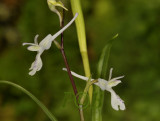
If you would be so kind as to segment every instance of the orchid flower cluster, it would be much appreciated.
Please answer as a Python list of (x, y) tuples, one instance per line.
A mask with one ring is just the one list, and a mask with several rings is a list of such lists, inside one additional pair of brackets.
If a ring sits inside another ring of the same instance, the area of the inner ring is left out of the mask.
[[(118, 111), (119, 109), (121, 110), (125, 110), (125, 106), (124, 102), (115, 92), (112, 88), (112, 87), (117, 86), (120, 82), (121, 84), (121, 80), (118, 79), (120, 79), (124, 77), (125, 76), (114, 77), (116, 78), (111, 78), (112, 76), (113, 67), (112, 69), (111, 67), (108, 81), (100, 78), (97, 79), (98, 82), (94, 83), (96, 85), (101, 88), (101, 90), (105, 91), (103, 90), (105, 90), (110, 92), (111, 94), (111, 104), (112, 108)], [(76, 77), (86, 81), (90, 80), (89, 79), (88, 77), (82, 76), (76, 73), (71, 71), (71, 74)], [(67, 69), (65, 68), (62, 69), (65, 71), (67, 71)], [(91, 81), (95, 80), (96, 79), (91, 79)]]
[[(27, 49), (30, 51), (36, 51), (37, 53), (37, 54), (34, 61), (31, 65), (29, 75), (33, 76), (38, 71), (42, 69), (43, 63), (41, 57), (42, 53), (46, 50), (50, 49), (53, 41), (59, 49), (61, 46), (55, 39), (64, 31), (74, 22), (78, 15), (78, 13), (76, 13), (74, 17), (69, 23), (56, 33), (54, 35), (48, 34), (39, 44), (37, 39), (39, 35), (36, 35), (34, 39), (34, 43), (23, 43), (23, 45), (29, 45), (29, 47)], [(113, 68), (111, 68), (110, 71), (109, 75), (109, 79), (107, 80), (99, 78), (97, 79), (91, 79), (91, 81), (96, 81), (94, 84), (99, 87), (104, 91), (105, 90), (111, 93), (111, 105), (113, 109), (118, 110), (125, 110), (125, 106), (124, 102), (116, 93), (112, 88), (113, 87), (119, 85), (117, 84), (121, 83), (121, 80), (119, 80), (125, 76), (121, 76), (113, 78), (112, 79), (112, 74)], [(67, 10), (64, 6), (60, 1), (58, 2), (55, 0), (47, 0), (48, 5), (51, 11), (56, 13), (59, 17), (60, 21), (60, 26), (62, 22), (62, 17), (61, 12), (56, 9), (57, 6), (62, 8), (66, 10)], [(86, 81), (90, 80), (89, 79), (88, 77), (82, 76), (71, 71), (71, 74), (76, 77)], [(65, 68), (62, 69), (65, 71), (67, 71), (67, 69)]]
[(30, 69), (28, 70), (32, 70), (29, 73), (29, 75), (33, 76), (35, 73), (41, 69), (43, 64), (41, 58), (42, 53), (46, 50), (48, 50), (51, 46), (52, 42), (56, 42), (55, 38), (57, 37), (72, 24), (77, 17), (78, 15), (78, 13), (76, 13), (73, 19), (65, 26), (55, 34), (54, 35), (48, 34), (38, 45), (38, 43), (37, 39), (39, 35), (36, 35), (34, 39), (34, 43), (23, 43), (23, 45), (29, 45), (29, 47), (27, 49), (30, 51), (37, 51), (37, 54), (35, 60), (31, 65)]

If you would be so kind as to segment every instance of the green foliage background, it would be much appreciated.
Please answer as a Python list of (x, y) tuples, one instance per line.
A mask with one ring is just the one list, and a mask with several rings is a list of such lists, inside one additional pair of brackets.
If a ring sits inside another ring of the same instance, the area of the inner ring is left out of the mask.
[[(159, 121), (160, 103), (159, 105), (160, 99), (159, 95), (160, 91), (160, 83), (159, 70), (160, 66), (159, 62), (160, 52), (160, 14), (160, 0), (154, 0), (150, 1), (144, 0), (118, 0), (81, 0), (85, 21), (89, 56), (91, 65), (92, 75), (95, 79), (98, 61), (101, 52), (108, 40), (112, 38), (115, 34), (119, 33), (119, 37), (115, 41), (112, 47), (109, 62), (109, 68), (114, 67), (113, 76), (125, 75), (125, 79), (121, 79), (123, 83), (114, 88), (125, 102), (127, 110), (123, 111), (116, 111), (111, 108), (110, 101), (110, 95), (107, 91), (105, 94), (103, 111), (103, 121)], [(46, 105), (53, 114), (57, 117), (59, 121), (72, 121), (79, 120), (78, 110), (74, 103), (73, 99), (64, 103), (65, 92), (72, 92), (72, 90), (67, 73), (62, 71), (64, 64), (61, 54), (54, 44), (52, 46), (50, 50), (44, 52), (42, 56), (43, 64), (42, 70), (32, 77), (28, 75), (28, 70), (32, 62), (34, 61), (36, 53), (27, 51), (26, 47), (22, 47), (22, 42), (33, 42), (34, 35), (39, 34), (39, 41), (43, 39), (49, 33), (53, 34), (60, 30), (58, 16), (50, 11), (45, 0), (30, 0), (26, 1), (22, 0), (16, 0), (13, 2), (6, 0), (2, 0), (0, 4), (0, 79), (11, 81), (20, 85), (31, 92)], [(0, 85), (0, 121), (49, 121), (49, 120), (39, 107), (27, 96), (18, 90), (7, 85)], [(69, 64), (72, 70), (80, 74), (84, 75), (81, 57), (79, 51), (78, 42), (76, 34), (75, 23), (71, 27), (66, 30), (64, 34), (65, 43), (65, 49)], [(64, 1), (65, 5), (69, 10), (65, 15), (65, 25), (72, 17), (72, 15), (69, 0)], [(75, 78), (77, 87), (79, 91), (82, 91), (85, 85), (83, 81)], [(85, 117), (90, 121), (91, 115), (89, 106), (85, 111)], [(56, 40), (60, 41), (60, 36)]]

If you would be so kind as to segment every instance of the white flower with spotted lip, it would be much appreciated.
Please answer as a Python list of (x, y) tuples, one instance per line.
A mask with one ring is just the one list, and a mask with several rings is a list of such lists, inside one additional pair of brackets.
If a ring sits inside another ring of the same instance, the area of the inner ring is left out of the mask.
[[(119, 109), (121, 110), (125, 110), (125, 106), (124, 102), (115, 92), (115, 91), (111, 88), (119, 84), (120, 82), (121, 84), (121, 80), (118, 79), (120, 79), (124, 77), (125, 76), (121, 76), (111, 79), (113, 69), (111, 67), (108, 81), (100, 78), (97, 79), (99, 81), (95, 83), (94, 84), (100, 87), (103, 91), (106, 90), (110, 92), (111, 94), (111, 104), (112, 108), (118, 111)], [(82, 76), (78, 74), (75, 74), (77, 73), (71, 71), (71, 74), (76, 77), (86, 81), (90, 80), (89, 79), (88, 77)], [(66, 68), (63, 68), (64, 71), (67, 71)], [(95, 80), (95, 79), (91, 79), (91, 81)]]
[(65, 26), (55, 34), (53, 36), (50, 34), (48, 34), (38, 45), (37, 37), (38, 39), (38, 35), (36, 35), (34, 39), (34, 43), (23, 43), (23, 45), (29, 45), (29, 47), (27, 49), (30, 51), (37, 51), (37, 54), (35, 60), (31, 65), (30, 69), (28, 70), (32, 70), (29, 73), (29, 75), (33, 76), (35, 73), (41, 69), (43, 64), (41, 59), (41, 55), (44, 51), (49, 49), (50, 48), (53, 41), (55, 41), (55, 38), (58, 36), (72, 24), (77, 17), (78, 15), (78, 13), (76, 13), (73, 19)]

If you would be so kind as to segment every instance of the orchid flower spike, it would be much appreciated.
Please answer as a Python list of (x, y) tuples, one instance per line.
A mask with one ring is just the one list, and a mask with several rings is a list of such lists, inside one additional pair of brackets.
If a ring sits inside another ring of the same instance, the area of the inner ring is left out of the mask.
[[(111, 94), (111, 104), (112, 108), (118, 111), (119, 109), (121, 110), (125, 110), (125, 106), (124, 102), (115, 92), (112, 88), (113, 87), (119, 84), (120, 82), (121, 84), (121, 80), (118, 79), (120, 79), (124, 77), (125, 76), (114, 77), (116, 78), (111, 78), (112, 76), (113, 67), (112, 69), (111, 67), (108, 81), (100, 78), (97, 79), (99, 81), (95, 83), (94, 84), (100, 87), (103, 91), (105, 90), (110, 92)], [(78, 74), (75, 74), (77, 73), (71, 71), (71, 74), (76, 77), (86, 81), (88, 81), (89, 78), (88, 77), (82, 76)], [(67, 69), (65, 68), (62, 69), (65, 71), (67, 71)], [(91, 79), (91, 81), (95, 80), (95, 79)]]
[(29, 70), (32, 70), (29, 73), (29, 75), (33, 76), (35, 73), (41, 69), (43, 64), (41, 58), (41, 54), (45, 51), (43, 50), (48, 50), (51, 46), (52, 42), (55, 41), (56, 36), (57, 37), (72, 24), (78, 15), (78, 13), (76, 13), (73, 19), (65, 26), (55, 34), (53, 36), (50, 34), (48, 34), (38, 45), (37, 37), (38, 39), (38, 35), (36, 35), (34, 39), (34, 43), (23, 43), (23, 47), (25, 45), (29, 45), (29, 47), (27, 49), (30, 51), (37, 51), (37, 54), (35, 60), (32, 64)]
[(63, 3), (60, 1), (57, 2), (56, 0), (47, 0), (48, 5), (51, 11), (54, 12), (59, 16), (60, 24), (62, 23), (62, 14), (58, 9), (57, 11), (56, 7), (60, 7), (67, 11), (68, 11), (68, 9), (64, 7)]

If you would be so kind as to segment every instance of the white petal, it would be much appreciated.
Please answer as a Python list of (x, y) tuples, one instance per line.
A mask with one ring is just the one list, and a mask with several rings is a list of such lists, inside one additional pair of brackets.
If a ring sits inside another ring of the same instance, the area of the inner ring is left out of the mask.
[(35, 69), (31, 71), (30, 70), (29, 75), (33, 76), (34, 74), (35, 76), (36, 70)]
[(39, 71), (42, 67), (43, 64), (41, 58), (38, 59), (37, 67), (37, 71)]
[(120, 110), (125, 110), (125, 106), (124, 101), (114, 92), (115, 91), (111, 89), (110, 91), (111, 93), (111, 102), (112, 108), (118, 111), (120, 107)]
[(37, 45), (33, 45), (35, 46), (29, 46), (27, 49), (31, 51), (39, 51), (40, 49), (41, 48)]
[(32, 64), (29, 70), (31, 70), (29, 73), (29, 75), (33, 76), (36, 72), (37, 71), (39, 71), (42, 67), (43, 64), (40, 56), (41, 54), (42, 53), (38, 53), (36, 57), (36, 59)]
[(31, 43), (24, 43), (21, 45), (25, 46), (23, 45), (30, 45), (35, 46), (37, 44)]
[(49, 34), (40, 42), (39, 46), (45, 50), (49, 49), (51, 46), (52, 42), (51, 38), (53, 37), (51, 36), (53, 35)]
[(31, 64), (31, 68), (30, 66), (29, 70), (33, 70), (35, 63), (36, 60)]
[(116, 77), (110, 80), (117, 80), (125, 77), (123, 76), (118, 76), (120, 77)]
[(33, 76), (35, 74), (37, 70), (35, 67), (36, 59), (31, 65), (30, 69), (28, 69), (32, 71), (29, 72), (29, 75)]
[(111, 67), (109, 75), (109, 79), (107, 80), (110, 80), (112, 76), (113, 67), (112, 69)]
[(108, 88), (111, 88), (119, 84), (120, 83), (122, 82), (119, 80), (111, 80), (107, 82), (109, 83), (107, 84)]
[(39, 35), (37, 34), (34, 39), (34, 43), (38, 45), (38, 40), (37, 40)]
[(93, 83), (98, 86), (103, 90), (105, 90), (107, 85), (107, 81), (103, 79), (99, 78), (97, 83)]

